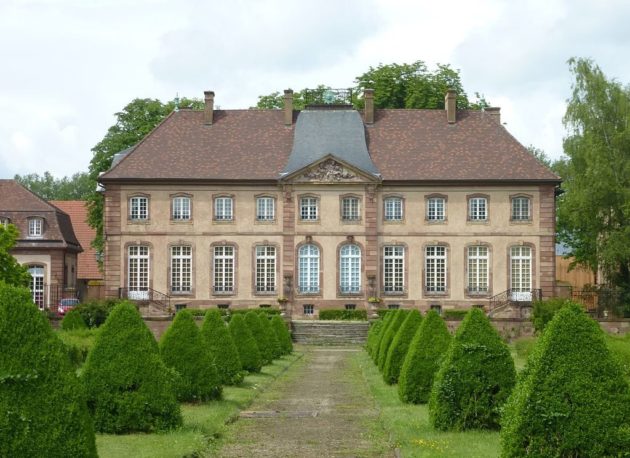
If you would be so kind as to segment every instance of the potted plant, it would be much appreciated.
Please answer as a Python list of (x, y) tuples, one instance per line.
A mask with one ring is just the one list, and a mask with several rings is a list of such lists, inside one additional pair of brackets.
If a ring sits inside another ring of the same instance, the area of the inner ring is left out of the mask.
[(372, 296), (368, 298), (368, 302), (373, 304), (377, 304), (381, 302), (381, 299), (378, 297)]
[(286, 304), (288, 302), (288, 298), (284, 297), (285, 296), (281, 296), (277, 298), (277, 302), (280, 304)]

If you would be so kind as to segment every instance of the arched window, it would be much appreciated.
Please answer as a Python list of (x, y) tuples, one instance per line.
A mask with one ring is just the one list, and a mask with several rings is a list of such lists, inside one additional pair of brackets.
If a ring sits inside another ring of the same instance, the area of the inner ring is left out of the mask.
[(351, 244), (347, 244), (342, 247), (340, 251), (340, 265), (339, 269), (340, 279), (340, 292), (346, 294), (359, 293), (361, 286), (361, 250), (357, 245)]
[(298, 264), (299, 268), (298, 279), (299, 282), (298, 287), (300, 293), (319, 293), (319, 279), (320, 267), (319, 269), (320, 255), (319, 249), (317, 246), (310, 244), (300, 246), (298, 254)]

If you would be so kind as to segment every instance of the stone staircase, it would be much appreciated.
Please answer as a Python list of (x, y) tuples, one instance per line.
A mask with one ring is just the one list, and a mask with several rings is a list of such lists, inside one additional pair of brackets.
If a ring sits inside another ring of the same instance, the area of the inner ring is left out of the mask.
[(348, 345), (365, 344), (367, 337), (369, 325), (368, 321), (342, 321), (320, 320), (293, 320), (291, 324), (293, 340), (297, 343), (316, 345)]

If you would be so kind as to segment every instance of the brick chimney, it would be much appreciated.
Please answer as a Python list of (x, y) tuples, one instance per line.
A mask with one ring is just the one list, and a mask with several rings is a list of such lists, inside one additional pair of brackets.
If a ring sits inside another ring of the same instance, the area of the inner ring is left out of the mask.
[(205, 100), (204, 115), (204, 125), (212, 125), (213, 121), (214, 99), (215, 93), (212, 91), (204, 91)]
[(449, 124), (454, 124), (456, 121), (456, 99), (457, 95), (455, 90), (449, 89), (445, 96), (445, 108), (447, 116), (447, 120)]
[(367, 124), (374, 124), (374, 89), (364, 89), (364, 122)]
[(287, 126), (291, 126), (293, 122), (293, 89), (284, 90), (284, 124)]
[(501, 122), (500, 107), (486, 107), (484, 110), (491, 118), (492, 119), (500, 125), (501, 125)]

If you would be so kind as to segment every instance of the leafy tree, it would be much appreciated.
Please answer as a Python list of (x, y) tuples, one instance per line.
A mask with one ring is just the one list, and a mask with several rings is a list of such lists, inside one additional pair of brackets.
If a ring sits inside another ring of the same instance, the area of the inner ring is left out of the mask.
[(609, 282), (625, 291), (626, 301), (630, 301), (630, 204), (630, 111), (630, 88), (606, 77), (597, 65), (589, 59), (571, 58), (568, 63), (575, 79), (564, 119), (568, 134), (564, 142), (564, 152), (568, 156), (563, 185), (564, 193), (559, 200), (558, 211), (559, 240), (569, 247), (577, 263), (596, 272), (601, 269)]
[(282, 352), (283, 355), (290, 354), (293, 350), (291, 335), (285, 323), (281, 317), (277, 315), (274, 315), (271, 320), (271, 324), (279, 340)]
[(430, 310), (425, 317), (411, 342), (400, 372), (398, 387), (399, 397), (403, 402), (414, 403), (427, 403), (429, 398), (435, 375), (439, 368), (443, 357), (449, 346), (452, 338), (444, 321), (434, 310)]
[(89, 407), (93, 417), (97, 431), (109, 433), (147, 432), (171, 429), (181, 425), (182, 419), (174, 388), (177, 378), (177, 374), (165, 366), (160, 357), (158, 346), (151, 332), (143, 321), (135, 306), (127, 301), (116, 306), (109, 315), (105, 323), (101, 326), (92, 350), (89, 354), (81, 376), (87, 392)]
[(384, 368), (390, 346), (399, 329), (402, 325), (408, 313), (408, 310), (398, 310), (394, 316), (390, 325), (384, 334), (379, 346), (378, 361), (378, 368), (382, 373)]
[(26, 268), (20, 265), (14, 257), (10, 254), (10, 250), (15, 246), (19, 233), (14, 225), (10, 224), (5, 227), (0, 224), (0, 280), (10, 285), (21, 286), (28, 286), (31, 278)]
[(85, 393), (70, 364), (64, 345), (55, 335), (46, 319), (32, 302), (29, 289), (12, 286), (0, 281), (0, 346), (7, 351), (0, 352), (0, 457), (97, 457), (93, 424), (87, 407)]
[(16, 174), (14, 179), (41, 197), (46, 200), (84, 200), (94, 192), (96, 184), (95, 180), (91, 179), (89, 174), (85, 172), (80, 172), (76, 173), (70, 177), (56, 178), (47, 171), (42, 176), (34, 173), (21, 176)]
[(240, 360), (244, 369), (250, 372), (260, 372), (262, 365), (262, 359), (261, 354), (254, 337), (244, 318), (241, 314), (234, 314), (231, 319), (228, 328), (233, 338), (238, 350)]
[(543, 457), (586, 457), (623, 456), (630, 450), (630, 390), (619, 365), (614, 359), (606, 343), (604, 334), (597, 323), (586, 315), (579, 305), (571, 304), (558, 312), (539, 341), (530, 357), (515, 389), (507, 404), (501, 422), (502, 457), (538, 456)]
[(500, 410), (510, 394), (515, 384), (516, 375), (513, 360), (509, 350), (482, 310), (478, 308), (472, 308), (462, 322), (446, 354), (443, 362), (435, 378), (429, 401), (429, 417), (433, 426), (440, 430), (498, 429)]
[(231, 385), (237, 385), (241, 383), (243, 379), (243, 373), (238, 351), (232, 336), (218, 310), (209, 310), (206, 314), (201, 329), (201, 334), (206, 346), (214, 358), (214, 362), (222, 384)]
[(418, 310), (413, 310), (407, 314), (404, 321), (395, 336), (388, 350), (383, 371), (383, 377), (386, 383), (390, 384), (394, 384), (398, 382), (401, 367), (403, 363), (409, 347), (409, 345), (422, 321), (422, 316)]
[(87, 329), (87, 326), (81, 315), (79, 311), (74, 309), (66, 313), (66, 314), (61, 322), (61, 329), (65, 331), (72, 330), (83, 329)]
[(178, 399), (185, 402), (204, 401), (219, 398), (221, 394), (221, 385), (213, 357), (209, 348), (205, 345), (197, 325), (190, 311), (182, 310), (176, 314), (172, 324), (162, 336), (159, 346), (162, 359), (167, 366), (177, 371), (180, 376), (176, 387)]
[(533, 145), (529, 145), (527, 148), (528, 152), (533, 156), (542, 164), (551, 169), (553, 168), (553, 163), (552, 161), (545, 152), (545, 151)]

